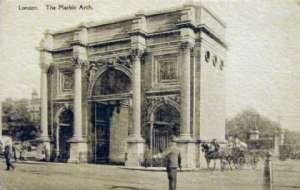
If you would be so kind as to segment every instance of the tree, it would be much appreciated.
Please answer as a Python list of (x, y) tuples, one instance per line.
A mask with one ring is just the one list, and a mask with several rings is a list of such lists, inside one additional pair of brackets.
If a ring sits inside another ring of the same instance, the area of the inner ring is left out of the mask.
[(28, 107), (28, 100), (24, 99), (18, 100), (19, 101), (14, 101), (10, 99), (6, 99), (3, 103), (3, 122), (4, 128), (13, 139), (16, 140), (22, 141), (29, 140), (36, 138), (38, 136), (39, 130), (35, 127), (34, 120), (33, 122)]
[(226, 121), (227, 136), (236, 136), (240, 138), (240, 139), (244, 141), (248, 140), (249, 136), (249, 132), (252, 130), (258, 129), (261, 134), (260, 135), (264, 137), (271, 137), (275, 135), (280, 133), (281, 129), (279, 123), (273, 121), (267, 118), (260, 115), (256, 110), (252, 109), (246, 109), (231, 119)]
[(284, 140), (284, 144), (287, 145), (296, 146), (300, 146), (300, 131), (293, 131), (285, 130), (284, 136), (285, 134)]

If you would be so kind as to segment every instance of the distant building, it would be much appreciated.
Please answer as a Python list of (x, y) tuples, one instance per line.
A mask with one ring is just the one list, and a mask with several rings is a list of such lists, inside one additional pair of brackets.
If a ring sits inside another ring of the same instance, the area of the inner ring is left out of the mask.
[(183, 167), (193, 168), (199, 166), (201, 150), (200, 140), (209, 140), (215, 138), (223, 142), (225, 138), (225, 77), (224, 66), (226, 54), (226, 46), (224, 42), (225, 25), (213, 14), (204, 7), (193, 5), (186, 5), (181, 7), (163, 11), (144, 13), (138, 13), (134, 16), (114, 21), (99, 23), (87, 23), (76, 27), (55, 32), (46, 32), (45, 37), (41, 42), (40, 53), (40, 64), (42, 73), (41, 82), (42, 115), (41, 120), (42, 133), (41, 138), (49, 151), (58, 157), (67, 159), (71, 162), (120, 162), (130, 166), (140, 166), (146, 144), (150, 148), (153, 155), (166, 148), (171, 135), (176, 135), (178, 145), (184, 153), (182, 161)]
[(28, 107), (29, 111), (31, 115), (32, 119), (33, 122), (38, 124), (39, 126), (40, 122), (40, 115), (41, 111), (40, 106), (41, 105), (40, 98), (39, 99), (38, 94), (36, 90), (33, 90), (31, 98), (31, 100), (29, 100)]

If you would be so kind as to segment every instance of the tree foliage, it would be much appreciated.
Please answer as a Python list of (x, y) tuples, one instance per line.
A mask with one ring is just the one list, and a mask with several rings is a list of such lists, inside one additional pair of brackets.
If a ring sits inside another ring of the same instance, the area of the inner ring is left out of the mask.
[(3, 103), (2, 105), (3, 117), (3, 127), (9, 133), (8, 135), (12, 136), (14, 140), (24, 141), (27, 140), (33, 139), (37, 137), (39, 132), (38, 128), (32, 119), (28, 106), (28, 100), (24, 99), (18, 101), (14, 101), (10, 99), (6, 99)]
[(226, 124), (227, 136), (236, 136), (240, 138), (240, 139), (244, 141), (248, 140), (250, 131), (256, 129), (260, 132), (260, 136), (265, 137), (271, 137), (275, 135), (280, 133), (281, 129), (279, 123), (273, 121), (259, 114), (256, 110), (252, 109), (246, 109), (231, 119), (226, 121)]
[(284, 143), (284, 144), (289, 145), (296, 146), (300, 146), (300, 131), (293, 131), (285, 130), (284, 136), (285, 134)]

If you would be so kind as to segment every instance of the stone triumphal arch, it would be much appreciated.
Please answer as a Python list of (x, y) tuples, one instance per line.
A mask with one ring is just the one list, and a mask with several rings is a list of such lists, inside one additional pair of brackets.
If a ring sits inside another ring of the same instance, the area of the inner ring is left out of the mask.
[(138, 13), (131, 17), (113, 21), (98, 23), (86, 23), (79, 26), (58, 31), (47, 31), (40, 45), (41, 86), (41, 123), (42, 133), (41, 137), (48, 150), (52, 160), (74, 162), (115, 163), (125, 164), (129, 166), (137, 166), (142, 163), (145, 147), (149, 147), (153, 155), (167, 148), (171, 136), (175, 135), (178, 145), (183, 153), (183, 167), (195, 168), (200, 166), (201, 159), (200, 143), (213, 138), (223, 141), (225, 136), (225, 125), (224, 68), (226, 49), (224, 38), (225, 24), (206, 8), (192, 4), (163, 11)]

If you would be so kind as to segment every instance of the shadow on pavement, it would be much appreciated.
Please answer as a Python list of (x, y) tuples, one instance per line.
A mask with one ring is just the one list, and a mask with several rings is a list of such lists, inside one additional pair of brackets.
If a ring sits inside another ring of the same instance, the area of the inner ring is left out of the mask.
[(152, 189), (147, 189), (134, 187), (126, 186), (113, 186), (109, 189), (121, 189), (136, 190), (150, 190)]
[(21, 164), (34, 165), (32, 164), (37, 165), (48, 165), (48, 163), (46, 162), (38, 162), (24, 161), (16, 161), (18, 162), (13, 161), (13, 164)]
[(281, 185), (275, 185), (278, 187), (291, 188), (297, 189), (300, 188), (300, 186), (295, 186)]

